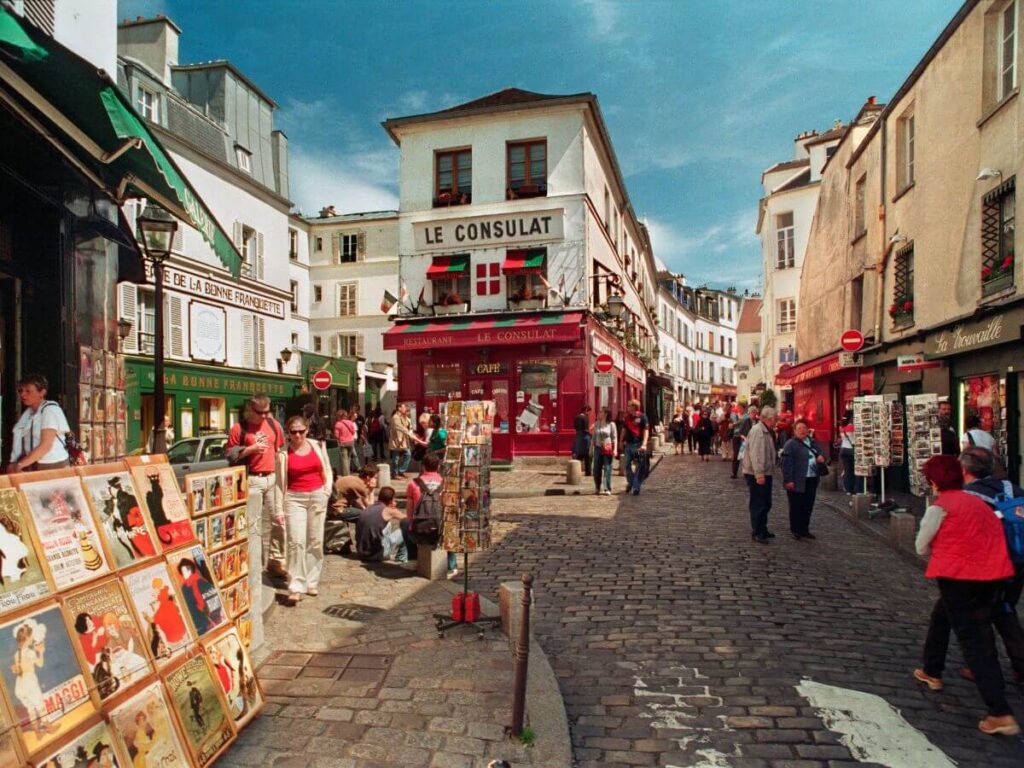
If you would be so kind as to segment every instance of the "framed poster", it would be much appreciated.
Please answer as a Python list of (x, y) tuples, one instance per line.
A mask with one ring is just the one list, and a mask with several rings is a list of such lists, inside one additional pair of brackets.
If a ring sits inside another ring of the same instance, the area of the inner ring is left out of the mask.
[(93, 422), (97, 422), (101, 423), (105, 421), (105, 390), (100, 386), (94, 386), (91, 388), (92, 402), (92, 411), (91, 415)]
[(151, 656), (159, 667), (165, 666), (177, 653), (186, 649), (193, 640), (193, 635), (185, 619), (165, 562), (157, 562), (123, 576), (124, 586), (131, 601), (146, 644)]
[(252, 639), (252, 618), (251, 613), (247, 612), (236, 618), (236, 627), (241, 641), (246, 648), (250, 648)]
[(131, 477), (120, 464), (83, 468), (80, 472), (86, 492), (117, 568), (122, 568), (157, 554), (150, 524), (143, 514)]
[[(60, 590), (94, 579), (111, 571), (99, 532), (78, 477), (64, 475), (62, 470), (33, 473), (15, 479), (26, 500), (40, 545), (40, 553), (56, 588)], [(50, 477), (23, 483), (28, 477), (39, 478)]]
[(80, 358), (79, 381), (86, 383), (91, 383), (93, 375), (92, 371), (93, 367), (93, 353), (91, 347), (80, 345), (79, 352)]
[(106, 581), (68, 595), (63, 600), (65, 612), (72, 630), (71, 635), (83, 661), (87, 677), (102, 700), (106, 700), (143, 679), (152, 671), (141, 632), (116, 578)]
[(88, 423), (92, 421), (92, 387), (86, 384), (79, 384), (79, 421)]
[(132, 476), (145, 512), (154, 526), (160, 545), (164, 550), (196, 541), (185, 502), (179, 490), (177, 479), (170, 465), (164, 461), (152, 462), (150, 456), (128, 457)]
[(189, 307), (190, 356), (194, 360), (226, 363), (226, 313), (222, 308), (191, 300)]
[(201, 477), (192, 477), (188, 478), (187, 491), (190, 512), (193, 518), (208, 512), (206, 479)]
[(118, 389), (125, 390), (126, 382), (126, 368), (124, 355), (118, 354), (115, 359), (116, 368), (115, 385)]
[(159, 681), (155, 681), (109, 712), (114, 737), (131, 763), (132, 768), (190, 768), (185, 747), (175, 727), (163, 688)]
[(59, 749), (33, 762), (39, 768), (76, 768), (81, 765), (85, 768), (120, 768), (127, 765), (120, 760), (111, 731), (106, 722), (101, 720), (84, 731)]
[(116, 424), (116, 437), (115, 441), (116, 449), (116, 454), (118, 458), (123, 457), (127, 454), (127, 440), (126, 425), (123, 421)]
[(92, 460), (100, 462), (105, 460), (104, 452), (105, 442), (105, 427), (101, 424), (94, 424), (91, 431), (92, 446), (91, 455)]
[(93, 448), (92, 426), (89, 424), (81, 424), (78, 431), (79, 443), (83, 450), (88, 454), (90, 459), (94, 459)]
[(51, 594), (51, 589), (47, 581), (35, 546), (32, 528), (28, 521), (27, 510), (23, 507), (21, 495), (11, 486), (8, 478), (0, 478), (0, 568), (0, 614), (6, 613), (24, 605), (30, 604)]
[(201, 546), (195, 546), (167, 554), (167, 564), (193, 627), (198, 637), (202, 637), (226, 622), (227, 618), (221, 597)]
[(15, 766), (23, 764), (19, 749), (19, 745), (12, 720), (5, 707), (3, 701), (0, 701), (0, 766)]
[(117, 374), (116, 367), (116, 356), (112, 351), (104, 351), (104, 385), (109, 388), (115, 387)]
[(216, 758), (232, 741), (234, 734), (231, 717), (227, 713), (220, 694), (220, 686), (214, 678), (205, 656), (200, 654), (187, 659), (174, 669), (168, 672), (164, 679), (171, 701), (172, 707), (184, 734), (191, 754), (197, 766), (203, 768), (213, 762)]
[(92, 349), (92, 360), (93, 364), (92, 371), (92, 382), (93, 386), (102, 389), (105, 385), (105, 359), (103, 350)]
[(106, 388), (104, 395), (104, 408), (105, 406), (104, 418), (106, 423), (111, 424), (117, 422), (118, 394), (118, 390), (111, 388)]
[(208, 641), (204, 646), (217, 679), (221, 685), (230, 715), (233, 719), (237, 730), (241, 730), (259, 711), (263, 705), (263, 695), (253, 669), (251, 660), (236, 629), (232, 627), (222, 634)]
[(15, 726), (21, 734), (26, 750), (33, 754), (64, 737), (87, 720), (95, 711), (84, 676), (81, 671), (59, 608), (55, 603), (9, 620), (0, 625), (0, 673), (8, 701), (14, 716)]

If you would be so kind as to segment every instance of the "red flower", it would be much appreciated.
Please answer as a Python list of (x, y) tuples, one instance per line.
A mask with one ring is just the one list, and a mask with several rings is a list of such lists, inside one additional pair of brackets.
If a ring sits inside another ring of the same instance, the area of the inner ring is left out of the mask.
[(981, 274), (984, 279), (986, 279), (991, 276), (992, 270), (991, 266), (984, 266), (981, 271)]
[(910, 312), (913, 307), (913, 303), (910, 299), (903, 302), (902, 308), (904, 312)]
[(896, 304), (892, 304), (889, 309), (889, 314), (894, 317), (897, 312), (897, 308)]
[(1008, 270), (1012, 268), (1013, 263), (1014, 259), (1013, 254), (1008, 254), (1005, 258), (1001, 265), (1000, 270)]

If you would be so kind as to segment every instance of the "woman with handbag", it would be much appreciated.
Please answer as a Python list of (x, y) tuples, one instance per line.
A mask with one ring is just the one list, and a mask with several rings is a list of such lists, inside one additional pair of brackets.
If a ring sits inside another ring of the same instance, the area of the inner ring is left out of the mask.
[(808, 424), (804, 419), (798, 419), (793, 425), (793, 436), (785, 443), (782, 453), (782, 468), (784, 487), (787, 492), (791, 533), (796, 540), (817, 538), (809, 531), (809, 524), (816, 497), (819, 477), (828, 474), (827, 462), (814, 440), (810, 437)]
[(593, 464), (593, 476), (595, 487), (595, 494), (610, 496), (611, 492), (612, 466), (614, 458), (617, 454), (617, 442), (618, 428), (613, 420), (610, 408), (603, 407), (592, 428)]

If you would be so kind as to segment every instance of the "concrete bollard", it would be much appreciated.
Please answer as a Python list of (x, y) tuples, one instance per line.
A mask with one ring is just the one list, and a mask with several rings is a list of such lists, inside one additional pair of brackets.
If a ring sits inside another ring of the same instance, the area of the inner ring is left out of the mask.
[(417, 566), (417, 575), (430, 581), (443, 580), (447, 578), (447, 552), (442, 549), (432, 549), (421, 545), (418, 549)]
[(377, 463), (378, 475), (377, 474), (378, 483), (378, 488), (389, 487), (392, 485), (390, 465), (389, 463)]
[(852, 510), (855, 518), (863, 520), (869, 520), (870, 507), (874, 500), (872, 494), (857, 494), (852, 497)]
[(661, 437), (657, 435), (655, 435), (650, 438), (650, 444), (649, 449), (652, 454), (660, 451), (662, 446)]
[(575, 459), (568, 461), (566, 476), (566, 483), (573, 486), (580, 485), (582, 481), (582, 461)]
[(915, 543), (917, 528), (917, 518), (909, 512), (891, 512), (890, 517), (890, 542), (894, 549), (915, 553)]
[[(508, 638), (511, 646), (514, 644), (519, 632), (523, 586), (522, 581), (510, 581), (499, 584), (499, 611), (502, 629)], [(531, 608), (535, 601), (533, 593), (531, 593)]]

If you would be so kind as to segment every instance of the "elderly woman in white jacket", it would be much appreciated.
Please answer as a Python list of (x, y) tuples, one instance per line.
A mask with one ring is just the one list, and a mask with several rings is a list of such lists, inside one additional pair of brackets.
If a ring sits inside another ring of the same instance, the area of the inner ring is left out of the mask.
[(278, 452), (276, 478), (278, 483), (276, 522), (286, 527), (286, 559), (289, 583), (286, 604), (294, 606), (305, 595), (316, 596), (324, 559), (324, 525), (332, 481), (332, 471), (324, 444), (320, 441), (307, 439), (308, 424), (302, 416), (294, 416), (287, 421), (288, 444)]

